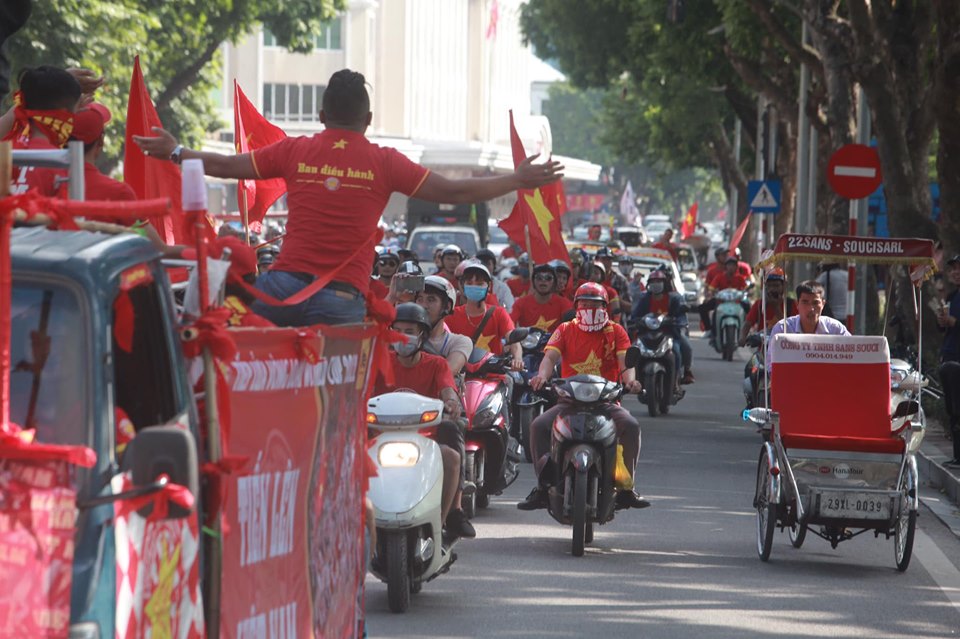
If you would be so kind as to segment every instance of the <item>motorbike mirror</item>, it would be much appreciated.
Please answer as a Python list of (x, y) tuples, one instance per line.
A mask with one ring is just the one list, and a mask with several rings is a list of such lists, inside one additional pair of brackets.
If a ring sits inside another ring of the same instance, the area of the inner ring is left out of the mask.
[(526, 338), (529, 333), (529, 328), (514, 328), (508, 335), (506, 341), (507, 344), (511, 344), (518, 343), (522, 341)]
[(636, 367), (640, 360), (640, 350), (636, 346), (632, 346), (627, 349), (625, 356), (625, 368), (630, 369)]
[(561, 322), (565, 322), (572, 321), (576, 316), (576, 311), (572, 309), (562, 314), (561, 318)]
[(908, 400), (904, 401), (901, 401), (897, 406), (891, 418), (891, 419), (895, 419), (910, 416), (916, 414), (920, 411), (920, 407), (919, 402), (912, 400)]
[(759, 348), (762, 344), (762, 337), (759, 333), (755, 333), (748, 336), (745, 343), (747, 347), (754, 348)]

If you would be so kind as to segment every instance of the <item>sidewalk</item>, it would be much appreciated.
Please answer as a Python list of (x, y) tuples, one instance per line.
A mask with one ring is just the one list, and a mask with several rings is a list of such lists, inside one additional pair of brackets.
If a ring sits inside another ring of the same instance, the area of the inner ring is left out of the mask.
[(960, 469), (943, 467), (943, 463), (953, 457), (952, 442), (946, 437), (942, 424), (933, 420), (928, 420), (925, 436), (917, 456), (917, 464), (922, 486), (928, 486), (932, 488), (921, 491), (921, 501), (946, 525), (960, 538)]

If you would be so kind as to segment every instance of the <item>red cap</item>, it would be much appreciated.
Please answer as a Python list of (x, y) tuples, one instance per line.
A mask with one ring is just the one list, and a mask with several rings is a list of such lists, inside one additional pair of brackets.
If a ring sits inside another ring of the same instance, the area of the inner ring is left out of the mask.
[(71, 137), (87, 144), (91, 144), (100, 138), (104, 132), (105, 124), (111, 120), (111, 113), (107, 107), (98, 103), (92, 103), (81, 110), (74, 113), (74, 125)]
[(257, 260), (255, 251), (241, 239), (231, 236), (218, 238), (216, 242), (219, 247), (221, 255), (223, 249), (231, 249), (229, 273), (242, 278), (247, 275), (252, 274), (257, 274)]

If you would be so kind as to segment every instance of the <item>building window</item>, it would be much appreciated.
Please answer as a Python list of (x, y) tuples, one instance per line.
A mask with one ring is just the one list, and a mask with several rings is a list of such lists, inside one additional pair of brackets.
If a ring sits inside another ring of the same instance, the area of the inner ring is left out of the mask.
[(321, 28), (321, 33), (315, 39), (315, 49), (320, 50), (339, 50), (343, 47), (341, 46), (342, 28), (342, 22), (340, 17), (336, 17), (328, 23), (324, 23)]
[(270, 120), (296, 122), (309, 122), (318, 121), (318, 113), (326, 85), (271, 84), (266, 82), (263, 86), (263, 115)]

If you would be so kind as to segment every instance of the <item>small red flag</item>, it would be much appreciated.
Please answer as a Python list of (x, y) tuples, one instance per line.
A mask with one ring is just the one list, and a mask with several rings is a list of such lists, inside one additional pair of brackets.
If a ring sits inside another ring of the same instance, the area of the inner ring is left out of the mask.
[(744, 234), (752, 214), (752, 212), (748, 212), (747, 214), (738, 226), (731, 239), (731, 242), (729, 246), (729, 251), (732, 252), (736, 249)]
[[(287, 137), (284, 131), (271, 123), (259, 113), (243, 92), (235, 79), (234, 83), (235, 93), (234, 109), (235, 117), (235, 145), (238, 154), (246, 153), (269, 145)], [(275, 178), (266, 180), (239, 180), (238, 185), (238, 205), (242, 213), (246, 209), (250, 223), (258, 223), (262, 221), (267, 211), (276, 200), (286, 192), (287, 188), (284, 178)]]
[(177, 166), (167, 160), (147, 157), (133, 140), (133, 136), (155, 136), (152, 127), (162, 127), (155, 107), (148, 93), (137, 55), (135, 59), (129, 94), (126, 124), (124, 162), (124, 181), (131, 186), (139, 199), (169, 198), (172, 204), (170, 216), (147, 218), (167, 244), (183, 243), (186, 237), (184, 227), (184, 216), (181, 206), (181, 174)]
[[(565, 196), (561, 179), (537, 189), (518, 191), (518, 198), (510, 216), (498, 223), (501, 228), (515, 243), (529, 251), (531, 260), (535, 263), (546, 263), (553, 259), (561, 259), (569, 265), (569, 257), (562, 235), (561, 217), (565, 211)], [(510, 125), (511, 145), (515, 168), (526, 158), (526, 154), (514, 124), (512, 109), (510, 115)], [(527, 246), (527, 234), (524, 229), (528, 229), (529, 239), (529, 246)]]
[(698, 220), (698, 202), (696, 202), (689, 208), (681, 226), (681, 239), (686, 239), (695, 233)]

